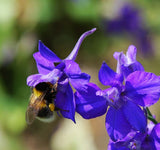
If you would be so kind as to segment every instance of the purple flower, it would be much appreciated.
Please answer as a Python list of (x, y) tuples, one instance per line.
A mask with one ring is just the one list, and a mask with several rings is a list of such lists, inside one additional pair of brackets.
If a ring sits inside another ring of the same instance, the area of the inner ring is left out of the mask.
[[(128, 134), (123, 140), (117, 142), (113, 142), (111, 139), (108, 146), (108, 150), (159, 150), (160, 148), (160, 123), (155, 125), (152, 124), (152, 128), (148, 127), (145, 133), (135, 132), (133, 131)], [(150, 127), (150, 124), (149, 125)]]
[(140, 62), (139, 63), (136, 59), (137, 48), (133, 45), (130, 45), (128, 48), (127, 53), (126, 51), (126, 55), (122, 52), (115, 52), (113, 56), (114, 56), (114, 57), (117, 61), (117, 73), (119, 74), (123, 74), (124, 76), (125, 77), (126, 77), (131, 73), (135, 71), (144, 71), (144, 69)]
[(134, 32), (138, 29), (139, 29), (144, 25), (143, 20), (140, 14), (140, 12), (137, 8), (133, 6), (133, 4), (126, 3), (120, 10), (118, 13), (119, 13), (117, 18), (114, 19), (116, 20), (111, 20), (107, 22), (106, 21), (107, 27), (108, 32), (121, 32), (123, 31)]
[(145, 25), (145, 23), (142, 17), (142, 15), (139, 9), (137, 8), (132, 4), (126, 3), (128, 4), (124, 4), (124, 5), (120, 10), (116, 18), (111, 20), (106, 20), (104, 21), (105, 29), (107, 33), (116, 34), (116, 37), (118, 33), (119, 34), (128, 33), (131, 37), (135, 39), (138, 44), (141, 51), (144, 56), (151, 56), (149, 55), (153, 54), (153, 49), (152, 44), (151, 37), (149, 37), (149, 30)]
[[(134, 46), (130, 46), (126, 56), (122, 53), (115, 53), (114, 56), (118, 59), (117, 72), (113, 71), (104, 61), (99, 72), (99, 79), (102, 84), (106, 86), (111, 86), (108, 89), (102, 90), (94, 84), (88, 83), (86, 91), (78, 91), (75, 93), (76, 99), (76, 110), (80, 115), (86, 119), (94, 118), (103, 115), (107, 112), (105, 123), (107, 131), (111, 139), (115, 141), (123, 139), (127, 134), (133, 130), (135, 131), (139, 131), (143, 133), (146, 131), (147, 120), (145, 115), (139, 105), (143, 107), (149, 106), (157, 102), (160, 96), (160, 78), (154, 74), (143, 71), (142, 65), (136, 61), (136, 51)], [(127, 74), (124, 79), (123, 76), (124, 74)], [(128, 69), (131, 68), (131, 70)]]
[(75, 100), (73, 92), (71, 85), (77, 90), (82, 90), (86, 87), (84, 85), (89, 82), (90, 77), (87, 73), (82, 73), (80, 69), (78, 64), (75, 61), (79, 49), (82, 42), (85, 38), (87, 36), (93, 33), (96, 29), (95, 28), (82, 34), (72, 51), (68, 56), (68, 57), (62, 60), (53, 52), (48, 48), (40, 41), (39, 42), (39, 52), (34, 53), (33, 56), (36, 61), (37, 67), (39, 74), (31, 75), (27, 78), (27, 85), (31, 87), (35, 87), (38, 84), (42, 82), (49, 82), (52, 84), (58, 83), (57, 90), (57, 92), (55, 102), (55, 106), (60, 109), (60, 111), (63, 116), (63, 117), (68, 118), (74, 121), (75, 123)]

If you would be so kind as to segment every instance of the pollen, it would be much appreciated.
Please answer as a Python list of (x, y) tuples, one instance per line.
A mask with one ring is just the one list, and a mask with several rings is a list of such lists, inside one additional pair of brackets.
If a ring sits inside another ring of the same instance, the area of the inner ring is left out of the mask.
[(111, 99), (110, 98), (111, 102), (115, 102), (113, 101), (115, 100)]
[(49, 107), (51, 111), (54, 111), (55, 109), (55, 105), (51, 103), (50, 105), (49, 103)]

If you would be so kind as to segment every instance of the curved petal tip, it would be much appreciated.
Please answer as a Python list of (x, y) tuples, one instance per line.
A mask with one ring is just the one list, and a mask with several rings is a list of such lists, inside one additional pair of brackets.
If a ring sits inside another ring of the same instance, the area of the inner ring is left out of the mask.
[(72, 51), (65, 59), (66, 60), (73, 60), (74, 61), (75, 60), (78, 53), (78, 51), (83, 41), (86, 37), (90, 35), (96, 31), (96, 28), (94, 28), (92, 29), (88, 31), (87, 31), (81, 35), (76, 44)]
[(91, 32), (92, 33), (96, 31), (96, 28), (94, 28), (90, 30)]

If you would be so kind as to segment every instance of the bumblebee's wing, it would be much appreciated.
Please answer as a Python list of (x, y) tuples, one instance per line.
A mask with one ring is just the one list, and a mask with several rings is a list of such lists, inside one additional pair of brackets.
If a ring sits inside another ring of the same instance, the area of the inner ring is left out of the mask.
[(43, 99), (45, 95), (45, 93), (44, 93), (40, 96), (39, 97), (35, 96), (32, 92), (30, 99), (30, 102), (27, 109), (26, 114), (26, 120), (27, 124), (32, 124), (36, 117), (37, 117), (39, 110), (39, 106)]
[(32, 124), (34, 120), (38, 114), (38, 111), (40, 110), (33, 108), (35, 107), (29, 106), (28, 107), (26, 113), (26, 120), (27, 124)]

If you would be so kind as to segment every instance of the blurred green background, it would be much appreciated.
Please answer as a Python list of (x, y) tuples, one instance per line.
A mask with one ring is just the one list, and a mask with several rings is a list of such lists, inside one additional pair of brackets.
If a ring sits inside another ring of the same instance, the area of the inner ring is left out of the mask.
[[(140, 48), (136, 40), (132, 38), (132, 35), (124, 34), (113, 34), (105, 32), (105, 25), (102, 21), (113, 19), (118, 11), (123, 5), (127, 1), (123, 0), (40, 0), (0, 0), (0, 150), (102, 150), (107, 149), (108, 137), (107, 133), (105, 130), (105, 116), (86, 121), (76, 114), (76, 124), (69, 120), (58, 117), (54, 122), (47, 124), (41, 122), (37, 120), (31, 125), (27, 126), (25, 119), (25, 112), (27, 107), (31, 90), (26, 84), (26, 80), (27, 76), (37, 73), (36, 64), (32, 56), (33, 53), (37, 51), (38, 40), (42, 40), (44, 44), (55, 52), (59, 57), (63, 59), (70, 53), (81, 34), (95, 27), (98, 28), (96, 32), (85, 39), (81, 47), (76, 61), (79, 63), (82, 71), (92, 75), (91, 81), (94, 82), (103, 88), (98, 79), (98, 72), (104, 59), (113, 69), (116, 69), (116, 61), (112, 58), (114, 51), (126, 51), (129, 45), (133, 44), (138, 48)], [(149, 35), (151, 39), (154, 53), (148, 57), (144, 57), (144, 55), (138, 51), (138, 59), (144, 66), (146, 71), (153, 72), (159, 75), (160, 69), (159, 64), (160, 66), (160, 19), (159, 15), (160, 11), (160, 1), (133, 0), (135, 1), (129, 1), (140, 10), (145, 25), (149, 31)], [(151, 111), (157, 115), (157, 120), (160, 121), (160, 109), (159, 111), (160, 103), (159, 101), (157, 104), (151, 107)]]

